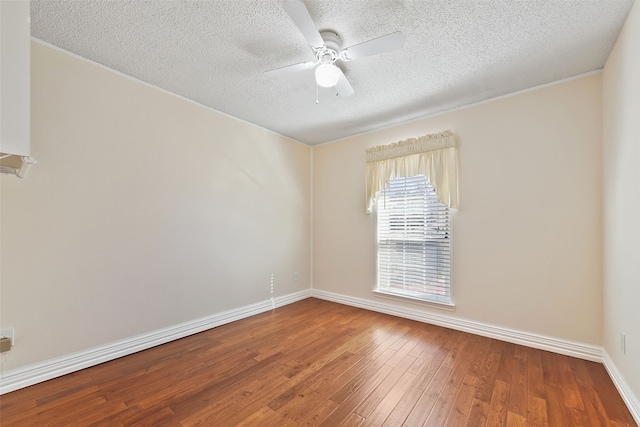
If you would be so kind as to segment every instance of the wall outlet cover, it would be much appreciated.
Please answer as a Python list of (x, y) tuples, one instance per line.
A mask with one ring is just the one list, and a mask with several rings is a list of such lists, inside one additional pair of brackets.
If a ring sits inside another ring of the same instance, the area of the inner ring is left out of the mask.
[(4, 328), (0, 329), (0, 338), (4, 337), (12, 339), (11, 340), (13, 345), (15, 345), (15, 328), (13, 327), (7, 327), (9, 328)]

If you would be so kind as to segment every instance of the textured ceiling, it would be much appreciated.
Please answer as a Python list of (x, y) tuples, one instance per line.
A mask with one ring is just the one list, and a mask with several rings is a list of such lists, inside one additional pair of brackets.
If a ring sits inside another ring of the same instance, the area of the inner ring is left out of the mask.
[(333, 89), (320, 88), (318, 105), (313, 69), (283, 76), (263, 75), (263, 71), (315, 59), (310, 47), (277, 0), (189, 1), (31, 1), (31, 30), (34, 37), (151, 84), (310, 145), (327, 142), (602, 68), (634, 0), (452, 1), (405, 1), (303, 0), (318, 29), (338, 32), (344, 48), (399, 30), (405, 38), (403, 49), (339, 64), (356, 92), (348, 98), (337, 97)]

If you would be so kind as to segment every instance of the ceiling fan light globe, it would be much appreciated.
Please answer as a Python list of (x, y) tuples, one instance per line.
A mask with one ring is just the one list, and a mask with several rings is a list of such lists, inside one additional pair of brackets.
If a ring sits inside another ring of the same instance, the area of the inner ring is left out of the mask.
[(331, 64), (321, 64), (316, 68), (315, 73), (316, 81), (318, 85), (326, 88), (335, 86), (337, 83), (340, 76), (340, 71), (335, 65)]

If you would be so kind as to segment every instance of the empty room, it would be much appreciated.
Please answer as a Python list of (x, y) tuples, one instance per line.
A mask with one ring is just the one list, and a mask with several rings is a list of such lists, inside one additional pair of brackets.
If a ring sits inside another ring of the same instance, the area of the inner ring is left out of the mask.
[(5, 426), (605, 426), (640, 425), (640, 5), (637, 0), (443, 1), (252, 0), (92, 1), (0, 0), (0, 425)]

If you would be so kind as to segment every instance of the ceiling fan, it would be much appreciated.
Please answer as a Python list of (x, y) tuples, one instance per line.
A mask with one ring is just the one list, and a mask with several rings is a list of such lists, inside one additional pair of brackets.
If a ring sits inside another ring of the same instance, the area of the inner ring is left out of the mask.
[(315, 68), (315, 76), (318, 86), (327, 87), (335, 87), (338, 95), (342, 97), (347, 97), (353, 94), (354, 90), (341, 69), (334, 63), (339, 60), (345, 62), (398, 49), (403, 46), (404, 36), (399, 31), (346, 48), (342, 49), (340, 37), (333, 31), (318, 31), (304, 3), (299, 0), (288, 0), (283, 3), (283, 8), (306, 39), (310, 45), (316, 58), (316, 61), (304, 62), (266, 71), (265, 74), (274, 75)]

